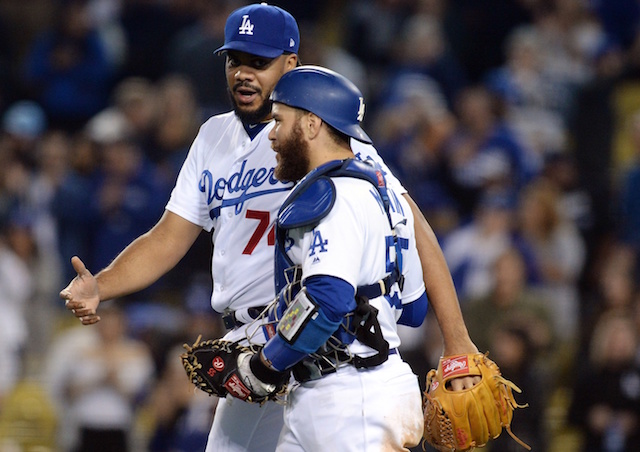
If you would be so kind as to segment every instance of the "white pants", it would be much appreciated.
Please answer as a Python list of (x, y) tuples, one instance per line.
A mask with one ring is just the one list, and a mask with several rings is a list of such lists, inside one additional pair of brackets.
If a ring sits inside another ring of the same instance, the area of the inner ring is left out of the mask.
[(337, 372), (293, 388), (288, 397), (288, 402), (285, 408), (285, 425), (277, 448), (277, 452), (317, 452), (321, 451), (338, 452), (362, 452), (403, 451), (420, 443), (423, 431), (422, 398), (417, 378), (409, 366), (396, 355), (390, 355), (388, 361), (374, 368), (359, 370), (350, 365), (339, 368)]
[(248, 403), (230, 396), (219, 400), (215, 414), (212, 427), (207, 442), (206, 452), (275, 452), (279, 436), (283, 426), (283, 406), (273, 402), (268, 402), (262, 405)]

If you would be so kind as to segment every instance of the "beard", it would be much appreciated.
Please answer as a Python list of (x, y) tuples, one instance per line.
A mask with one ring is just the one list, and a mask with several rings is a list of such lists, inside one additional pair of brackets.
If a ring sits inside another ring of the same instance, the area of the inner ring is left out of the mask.
[[(232, 90), (228, 87), (227, 92), (228, 96), (232, 104), (236, 116), (245, 124), (257, 124), (265, 120), (271, 112), (271, 100), (267, 99), (263, 100), (261, 104), (256, 109), (251, 111), (242, 108), (247, 108), (245, 107), (240, 107), (234, 98)], [(256, 90), (258, 95), (262, 94), (261, 90)], [(252, 89), (256, 89), (254, 86)]]
[(279, 181), (296, 182), (303, 178), (308, 173), (310, 164), (309, 155), (309, 145), (303, 138), (302, 130), (298, 122), (296, 123), (287, 139), (274, 147), (274, 151), (278, 152), (279, 160), (274, 170), (274, 175)]

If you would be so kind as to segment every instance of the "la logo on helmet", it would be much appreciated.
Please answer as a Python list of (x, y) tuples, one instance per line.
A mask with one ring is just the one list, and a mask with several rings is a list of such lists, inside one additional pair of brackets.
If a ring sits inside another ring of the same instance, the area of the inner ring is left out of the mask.
[(359, 107), (357, 117), (357, 119), (360, 123), (363, 120), (365, 112), (365, 105), (363, 97), (359, 97)]

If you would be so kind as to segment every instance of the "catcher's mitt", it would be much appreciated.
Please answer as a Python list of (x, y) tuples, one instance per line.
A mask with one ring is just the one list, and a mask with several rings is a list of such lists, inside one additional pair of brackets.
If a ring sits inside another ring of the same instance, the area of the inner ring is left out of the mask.
[[(484, 354), (457, 355), (441, 358), (437, 369), (430, 370), (426, 378), (426, 388), (423, 399), (424, 423), (424, 440), (438, 450), (450, 452), (471, 450), (475, 447), (483, 447), (490, 439), (497, 438), (501, 433), (503, 427), (520, 444), (530, 451), (529, 446), (516, 437), (510, 429), (514, 408), (523, 408), (527, 406), (517, 404), (511, 391), (522, 392), (517, 386), (503, 377), (497, 365)], [(467, 376), (481, 376), (481, 381), (471, 388), (455, 391), (451, 389), (449, 383), (452, 379)]]
[(182, 362), (189, 379), (200, 390), (219, 397), (225, 397), (229, 394), (247, 402), (261, 404), (269, 400), (275, 400), (286, 392), (286, 377), (278, 375), (277, 381), (265, 382), (255, 376), (250, 363), (252, 357), (260, 352), (261, 347), (257, 346), (247, 347), (235, 342), (220, 339), (201, 341), (200, 335), (193, 345), (184, 344), (186, 352), (181, 355)]

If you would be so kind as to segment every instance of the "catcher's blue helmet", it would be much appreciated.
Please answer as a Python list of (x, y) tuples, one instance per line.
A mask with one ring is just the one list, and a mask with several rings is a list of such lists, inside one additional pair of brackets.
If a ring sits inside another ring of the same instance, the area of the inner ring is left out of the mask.
[(339, 131), (364, 143), (371, 143), (371, 140), (361, 127), (360, 123), (363, 119), (365, 106), (363, 96), (359, 89), (347, 78), (331, 70), (317, 66), (306, 65), (298, 67), (284, 74), (275, 87), (271, 95), (271, 100), (291, 107), (303, 109), (315, 114), (328, 124)]

